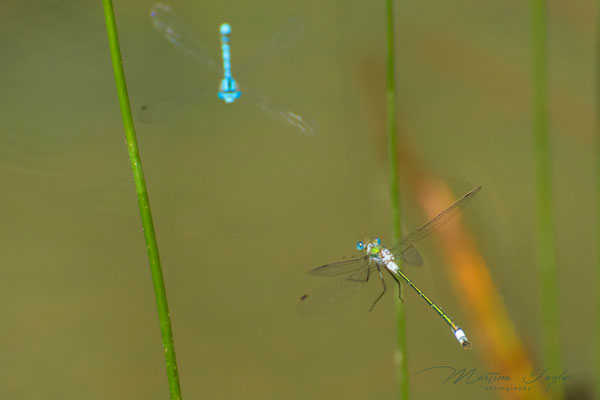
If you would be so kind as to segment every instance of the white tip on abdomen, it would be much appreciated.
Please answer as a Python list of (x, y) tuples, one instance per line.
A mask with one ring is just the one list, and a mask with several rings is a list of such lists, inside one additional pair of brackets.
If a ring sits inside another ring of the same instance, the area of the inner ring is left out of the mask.
[(467, 349), (471, 347), (471, 345), (466, 336), (463, 330), (460, 328), (453, 332), (455, 336), (464, 349)]

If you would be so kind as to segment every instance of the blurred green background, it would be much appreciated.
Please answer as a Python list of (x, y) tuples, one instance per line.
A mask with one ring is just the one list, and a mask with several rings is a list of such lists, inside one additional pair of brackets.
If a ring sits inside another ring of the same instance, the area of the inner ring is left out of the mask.
[[(135, 111), (148, 102), (213, 82), (215, 88), (165, 122), (136, 125), (164, 269), (184, 398), (231, 399), (396, 399), (394, 294), (389, 293), (370, 314), (367, 310), (380, 287), (374, 284), (336, 310), (322, 317), (303, 319), (295, 311), (300, 294), (328, 283), (326, 279), (307, 276), (309, 269), (353, 254), (355, 241), (369, 235), (391, 238), (384, 134), (385, 12), (383, 2), (316, 1), (170, 1), (170, 5), (186, 18), (209, 54), (219, 61), (218, 27), (223, 21), (232, 24), (232, 72), (290, 16), (306, 19), (308, 31), (290, 50), (266, 59), (238, 79), (319, 125), (314, 136), (303, 136), (242, 101), (227, 107), (217, 100), (215, 76), (186, 59), (154, 30), (148, 14), (153, 1), (114, 2), (130, 97)], [(1, 71), (0, 142), (0, 258), (3, 269), (0, 294), (3, 352), (0, 397), (15, 399), (166, 399), (168, 390), (151, 281), (114, 84), (101, 2), (5, 1), (0, 18)], [(538, 277), (534, 261), (529, 8), (527, 2), (459, 1), (450, 2), (396, 2), (397, 79), (400, 125), (417, 157), (449, 183), (458, 196), (480, 184), (485, 188), (464, 212), (520, 336), (535, 359), (539, 356)], [(595, 9), (591, 2), (550, 3), (550, 92), (562, 335), (565, 366), (573, 377), (565, 388), (591, 389), (593, 380), (594, 274), (595, 257), (594, 128)], [(405, 286), (410, 372), (443, 364), (486, 371), (475, 340), (472, 351), (463, 353), (448, 329), (417, 296)], [(451, 288), (432, 240), (420, 244), (426, 266), (406, 272), (468, 332), (468, 316)], [(483, 385), (442, 384), (443, 374), (417, 375), (409, 381), (414, 399), (455, 398), (476, 399), (497, 398), (497, 393), (484, 391)], [(406, 231), (426, 221), (416, 205), (404, 202)]]

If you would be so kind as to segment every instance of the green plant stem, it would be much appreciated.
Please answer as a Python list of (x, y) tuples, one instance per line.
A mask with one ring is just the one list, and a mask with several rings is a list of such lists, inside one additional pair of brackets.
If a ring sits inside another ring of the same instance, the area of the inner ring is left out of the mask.
[(551, 169), (551, 146), (549, 133), (548, 88), (548, 67), (547, 8), (545, 0), (532, 0), (531, 5), (532, 18), (533, 92), (533, 127), (535, 162), (537, 227), (537, 246), (536, 250), (540, 281), (542, 324), (542, 351), (544, 363), (552, 368), (559, 375), (562, 371), (558, 298), (559, 300), (557, 268), (555, 249), (555, 235), (553, 217), (553, 203)]
[[(600, 1), (597, 2), (596, 29), (596, 92), (596, 169), (597, 198), (596, 200), (598, 208), (597, 212), (598, 220), (597, 226), (600, 227), (600, 24)], [(596, 398), (600, 398), (600, 234), (596, 233), (599, 241), (596, 248), (597, 253), (596, 255), (597, 259), (596, 274), (597, 284), (596, 288), (597, 303), (595, 320), (596, 320), (596, 371)]]
[(149, 261), (156, 300), (163, 343), (171, 400), (181, 400), (181, 394), (171, 325), (164, 283), (157, 244), (146, 185), (134, 127), (120, 51), (113, 7), (111, 0), (103, 0), (104, 11), (108, 37), (117, 90), (130, 160), (136, 188)]
[[(399, 242), (401, 235), (400, 206), (398, 176), (397, 126), (396, 111), (395, 66), (394, 23), (394, 0), (386, 0), (387, 30), (387, 70), (386, 74), (387, 112), (388, 154), (389, 185), (392, 215), (392, 225), (393, 239), (395, 243)], [(396, 317), (397, 337), (396, 348), (397, 378), (399, 386), (399, 399), (408, 399), (409, 395), (408, 376), (408, 370), (406, 358), (406, 333), (405, 310), (403, 304), (398, 300), (396, 304)], [(397, 260), (398, 266), (402, 269), (401, 260)]]

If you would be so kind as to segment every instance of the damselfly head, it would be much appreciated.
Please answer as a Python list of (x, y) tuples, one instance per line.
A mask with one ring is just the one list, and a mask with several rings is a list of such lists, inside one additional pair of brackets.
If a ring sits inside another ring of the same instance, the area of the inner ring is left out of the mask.
[(220, 27), (220, 34), (223, 35), (229, 35), (231, 32), (231, 27), (229, 24), (225, 23), (222, 23)]
[(377, 249), (381, 247), (381, 242), (379, 238), (373, 238), (375, 239), (371, 239), (364, 241), (366, 242), (360, 241), (356, 244), (356, 249), (360, 251), (366, 250), (368, 252), (375, 248)]

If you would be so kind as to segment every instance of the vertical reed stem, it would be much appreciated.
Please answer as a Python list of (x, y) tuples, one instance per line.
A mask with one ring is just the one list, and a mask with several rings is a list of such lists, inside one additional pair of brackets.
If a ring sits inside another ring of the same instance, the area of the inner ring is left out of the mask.
[(596, 255), (597, 259), (596, 272), (596, 277), (597, 281), (596, 288), (597, 303), (595, 319), (596, 321), (596, 386), (596, 398), (600, 398), (600, 232), (600, 143), (600, 1), (597, 1), (596, 22), (596, 94), (596, 174), (597, 196), (596, 200), (597, 204), (597, 237), (599, 241), (596, 247)]
[[(398, 182), (398, 169), (396, 102), (395, 73), (394, 15), (394, 0), (386, 0), (387, 25), (387, 70), (386, 75), (387, 109), (389, 186), (392, 214), (392, 223), (393, 240), (396, 244), (401, 238), (400, 204)], [(399, 399), (409, 399), (408, 370), (406, 356), (406, 327), (405, 310), (403, 304), (397, 299), (396, 304), (396, 316), (397, 338), (396, 346), (397, 378), (399, 386)], [(402, 267), (398, 258), (397, 264)]]
[(146, 186), (128, 96), (120, 50), (112, 0), (103, 0), (105, 18), (110, 49), (118, 96), (125, 133), (127, 146), (134, 178), (144, 233), (157, 306), (165, 356), (171, 400), (181, 400), (181, 394), (173, 339), (166, 294), (157, 244)]
[(542, 325), (542, 355), (544, 364), (552, 368), (554, 373), (561, 374), (562, 368), (558, 298), (559, 300), (554, 226), (551, 169), (551, 146), (549, 133), (548, 88), (548, 42), (547, 9), (546, 0), (531, 0), (532, 22), (532, 44), (533, 66), (532, 76), (533, 90), (533, 127), (536, 189), (537, 233), (536, 248), (540, 282)]

